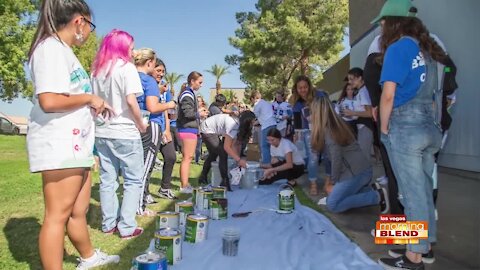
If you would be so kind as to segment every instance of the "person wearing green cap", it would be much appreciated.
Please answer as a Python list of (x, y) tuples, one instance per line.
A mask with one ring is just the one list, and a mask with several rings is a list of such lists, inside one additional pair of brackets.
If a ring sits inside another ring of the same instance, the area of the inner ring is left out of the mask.
[(436, 225), (432, 192), (432, 175), (434, 163), (434, 155), (439, 149), (441, 142), (441, 130), (437, 117), (438, 110), (441, 110), (441, 87), (438, 83), (437, 76), (437, 62), (445, 63), (446, 54), (430, 35), (427, 29), (419, 19), (414, 16), (416, 9), (409, 0), (387, 0), (380, 13), (371, 23), (376, 23), (380, 22), (382, 26), (382, 33), (380, 41), (381, 56), (377, 60), (383, 64), (380, 80), (383, 90), (380, 102), (380, 109), (381, 139), (387, 150), (398, 184), (400, 201), (405, 208), (405, 213), (408, 221), (428, 221), (428, 239), (420, 240), (418, 244), (408, 244), (406, 249), (401, 254), (388, 252), (393, 258), (381, 258), (378, 263), (386, 269), (424, 269), (423, 258), (434, 260), (431, 244), (436, 241)]

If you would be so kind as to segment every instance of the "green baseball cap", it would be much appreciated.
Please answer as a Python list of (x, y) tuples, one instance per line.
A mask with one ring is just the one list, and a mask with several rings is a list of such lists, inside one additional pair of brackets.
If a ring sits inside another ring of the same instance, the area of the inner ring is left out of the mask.
[(411, 0), (387, 0), (383, 6), (380, 12), (380, 14), (370, 23), (373, 24), (378, 23), (383, 17), (387, 16), (410, 17), (414, 17), (416, 14), (416, 12), (412, 12), (410, 8), (414, 8), (413, 4), (412, 4)]

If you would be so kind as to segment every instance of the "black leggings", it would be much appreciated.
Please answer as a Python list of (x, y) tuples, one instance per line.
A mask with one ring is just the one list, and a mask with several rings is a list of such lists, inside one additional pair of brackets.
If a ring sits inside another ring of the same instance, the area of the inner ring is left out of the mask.
[[(260, 184), (271, 184), (276, 181), (283, 179), (287, 179), (289, 181), (294, 180), (302, 176), (304, 173), (305, 166), (303, 164), (299, 165), (293, 164), (293, 167), (289, 169), (281, 171), (278, 171), (275, 175), (268, 179), (263, 180)], [(282, 165), (286, 163), (285, 161), (280, 161), (271, 165), (273, 166), (271, 167), (277, 167)]]
[(204, 163), (203, 168), (201, 174), (199, 178), (199, 182), (204, 184), (208, 183), (207, 178), (208, 173), (211, 168), (211, 163), (219, 157), (219, 168), (222, 179), (222, 184), (228, 187), (229, 186), (228, 169), (228, 165), (227, 163), (228, 159), (228, 155), (224, 149), (224, 141), (216, 134), (201, 134), (203, 142), (204, 142), (208, 150), (208, 156)]

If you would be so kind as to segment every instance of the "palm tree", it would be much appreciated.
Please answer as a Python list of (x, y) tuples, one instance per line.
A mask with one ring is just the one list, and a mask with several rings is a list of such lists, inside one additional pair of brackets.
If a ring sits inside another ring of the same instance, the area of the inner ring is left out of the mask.
[(175, 93), (174, 88), (174, 84), (176, 84), (180, 79), (184, 77), (184, 75), (182, 74), (178, 74), (174, 72), (170, 73), (167, 73), (165, 76), (166, 81), (170, 84), (170, 89), (173, 97)]
[(208, 72), (215, 76), (216, 78), (216, 93), (217, 95), (220, 94), (221, 89), (221, 85), (220, 78), (224, 75), (228, 73), (228, 67), (223, 66), (215, 64), (211, 67), (211, 69), (210, 70), (206, 70), (206, 72)]

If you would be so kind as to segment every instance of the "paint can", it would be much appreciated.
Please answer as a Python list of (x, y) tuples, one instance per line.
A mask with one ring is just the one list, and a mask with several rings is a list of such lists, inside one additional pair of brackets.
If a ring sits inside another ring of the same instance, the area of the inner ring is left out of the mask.
[(295, 194), (293, 188), (289, 185), (285, 184), (280, 186), (280, 190), (278, 195), (279, 201), (279, 205), (278, 209), (281, 211), (293, 211), (295, 207)]
[(155, 232), (155, 249), (165, 254), (166, 259), (168, 264), (172, 265), (178, 263), (182, 258), (182, 248), (181, 231), (177, 229), (165, 228), (159, 230)]
[(157, 230), (160, 229), (167, 228), (178, 229), (179, 227), (180, 222), (179, 213), (177, 212), (173, 212), (168, 211), (164, 212), (158, 212), (157, 215)]
[(223, 198), (215, 198), (211, 200), (210, 201), (210, 218), (214, 220), (227, 219), (228, 213), (228, 203), (227, 199)]
[(164, 254), (154, 251), (148, 251), (146, 252), (141, 254), (135, 257), (132, 261), (132, 268), (129, 270), (167, 270), (167, 260)]
[(247, 161), (247, 167), (245, 172), (241, 179), (241, 188), (244, 189), (254, 189), (258, 187), (258, 183), (259, 179), (264, 175), (262, 175), (263, 171), (260, 167), (260, 163), (258, 162), (251, 161)]
[(210, 179), (209, 183), (213, 186), (219, 186), (222, 181), (221, 172), (220, 174), (219, 164), (217, 161), (213, 161), (211, 164), (211, 172)]
[(186, 223), (185, 236), (184, 240), (187, 242), (194, 243), (198, 243), (203, 241), (207, 239), (208, 227), (208, 217), (204, 215), (196, 214), (191, 214), (187, 216)]
[(175, 203), (175, 212), (179, 213), (179, 226), (183, 227), (185, 226), (186, 218), (188, 214), (192, 214), (194, 211), (193, 207), (193, 203), (188, 201), (183, 201)]
[(226, 198), (226, 195), (227, 191), (226, 187), (220, 186), (215, 186), (217, 187), (212, 187), (213, 196), (214, 200), (216, 198)]

